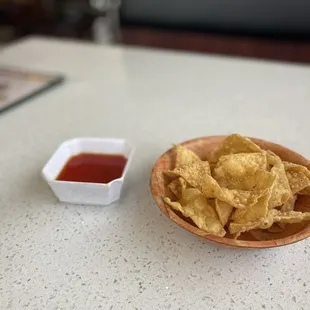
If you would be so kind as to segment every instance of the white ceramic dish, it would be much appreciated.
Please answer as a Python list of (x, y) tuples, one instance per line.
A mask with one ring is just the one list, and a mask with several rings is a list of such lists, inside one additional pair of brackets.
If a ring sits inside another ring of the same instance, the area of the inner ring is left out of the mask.
[[(109, 138), (77, 138), (63, 142), (44, 167), (42, 171), (42, 175), (60, 201), (76, 204), (104, 205), (108, 205), (119, 199), (124, 181), (124, 179), (131, 161), (133, 152), (132, 148), (126, 140)], [(70, 157), (81, 153), (110, 154), (119, 154), (124, 156), (127, 158), (127, 162), (121, 177), (106, 184), (95, 183), (60, 181), (56, 180), (58, 175)]]

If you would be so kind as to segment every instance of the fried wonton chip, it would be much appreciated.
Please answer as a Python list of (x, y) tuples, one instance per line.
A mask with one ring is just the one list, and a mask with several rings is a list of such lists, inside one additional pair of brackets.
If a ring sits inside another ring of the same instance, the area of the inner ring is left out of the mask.
[(254, 222), (242, 223), (233, 223), (235, 222), (230, 223), (229, 230), (231, 234), (235, 234), (237, 238), (241, 233), (251, 230), (256, 229), (268, 229), (275, 223), (283, 224), (288, 223), (290, 224), (295, 223), (300, 223), (304, 221), (310, 221), (310, 212), (302, 212), (296, 211), (282, 212), (273, 208), (272, 210), (269, 210), (267, 216), (263, 219)]
[(200, 161), (200, 159), (195, 153), (181, 145), (177, 145), (176, 148), (176, 163), (175, 167), (177, 168), (191, 163), (196, 161)]
[(168, 184), (167, 186), (170, 190), (175, 196), (177, 199), (181, 199), (183, 193), (186, 188), (190, 187), (186, 181), (181, 177), (177, 179), (176, 179)]
[(295, 203), (297, 199), (297, 195), (292, 195), (281, 208), (282, 213), (283, 212), (292, 211), (294, 210)]
[(269, 150), (265, 151), (265, 152), (267, 160), (267, 164), (269, 165), (269, 169), (270, 169), (275, 165), (280, 162), (281, 162), (280, 156), (279, 158), (276, 154)]
[(172, 173), (177, 176), (182, 177), (193, 187), (198, 189), (208, 198), (217, 198), (222, 201), (227, 203), (237, 208), (244, 208), (248, 206), (252, 205), (257, 202), (257, 200), (267, 192), (269, 188), (268, 186), (260, 188), (256, 190), (249, 191), (237, 190), (230, 190), (226, 188), (221, 188), (217, 182), (210, 174), (209, 163), (201, 161), (200, 162), (196, 162), (173, 170)]
[(258, 224), (257, 228), (264, 229), (268, 229), (275, 223), (277, 223), (279, 227), (283, 228), (284, 229), (286, 224), (300, 223), (306, 221), (310, 221), (310, 212), (303, 212), (295, 211), (281, 212), (280, 210), (272, 209), (273, 210), (269, 210), (267, 215), (263, 222)]
[(199, 189), (199, 185), (200, 187), (202, 183), (204, 183), (205, 178), (207, 175), (211, 175), (210, 166), (208, 162), (206, 161), (198, 161), (185, 165), (184, 165), (175, 169), (171, 171), (171, 173), (177, 176), (181, 176), (182, 177), (192, 186)]
[(286, 175), (283, 163), (280, 161), (275, 164), (271, 169), (271, 173), (275, 175), (276, 177), (274, 185), (272, 189), (272, 190), (269, 202), (269, 208), (271, 209), (282, 205), (285, 204), (292, 195), (291, 189)]
[(283, 162), (285, 170), (289, 183), (292, 193), (295, 194), (301, 191), (307, 187), (310, 186), (310, 171), (304, 166), (299, 165), (287, 162)]
[(233, 214), (232, 216), (232, 220), (233, 222), (242, 224), (250, 222), (255, 222), (261, 219), (266, 217), (268, 212), (268, 203), (270, 196), (270, 192), (268, 192), (268, 193), (258, 199), (257, 203), (244, 209), (236, 209)]
[(304, 221), (310, 221), (310, 212), (290, 211), (286, 212), (282, 212), (278, 210), (269, 210), (275, 212), (272, 214), (274, 223), (275, 222), (284, 223), (290, 223), (288, 224), (296, 223), (300, 223)]
[[(176, 145), (175, 148), (176, 153), (176, 157), (175, 168), (177, 168), (188, 165), (189, 164), (196, 161), (201, 161), (199, 157), (192, 151), (188, 149), (181, 145)], [(170, 170), (164, 172), (165, 175), (170, 178), (174, 178), (177, 176)]]
[(234, 190), (230, 190), (225, 188), (221, 188), (215, 180), (210, 176), (208, 176), (202, 188), (202, 193), (211, 198), (216, 198), (233, 206), (236, 208), (245, 208), (252, 205), (256, 203), (258, 199), (268, 191), (268, 189), (264, 189), (249, 191), (238, 190), (238, 189)]
[(217, 212), (219, 218), (223, 226), (225, 226), (227, 223), (231, 215), (234, 208), (234, 207), (227, 203), (220, 200), (216, 198), (215, 201), (215, 208)]
[(220, 186), (230, 189), (252, 190), (256, 186), (257, 182), (257, 172), (260, 170), (267, 170), (267, 161), (265, 153), (240, 153), (238, 154), (226, 155), (221, 157), (213, 171), (213, 177), (216, 179)]
[(266, 229), (271, 227), (274, 223), (276, 223), (281, 227), (286, 227), (282, 224), (288, 224), (299, 223), (310, 220), (310, 212), (291, 211), (285, 212), (275, 209), (271, 209), (273, 210), (269, 210), (267, 215), (263, 221), (263, 222), (257, 227), (261, 229)]
[(250, 230), (258, 228), (259, 224), (261, 221), (257, 222), (239, 223), (231, 222), (229, 226), (229, 230), (230, 234), (234, 235), (235, 239), (236, 239), (243, 233)]
[(226, 155), (240, 153), (253, 153), (262, 152), (261, 148), (249, 139), (241, 136), (237, 134), (233, 134), (233, 135), (228, 136), (222, 143), (218, 149), (213, 153), (212, 158), (212, 162), (217, 162), (221, 156)]
[(229, 226), (229, 230), (231, 234), (235, 235), (235, 239), (239, 237), (241, 233), (255, 229), (266, 229), (270, 228), (273, 224), (273, 217), (271, 213), (270, 215), (270, 211), (275, 211), (273, 210), (269, 210), (266, 217), (260, 218), (254, 221), (250, 222), (236, 223), (238, 222), (231, 222)]
[(164, 200), (171, 208), (181, 212), (185, 217), (190, 217), (197, 226), (197, 227), (210, 234), (220, 236), (224, 236), (226, 233), (221, 223), (213, 206), (209, 203), (207, 198), (203, 195), (196, 189), (188, 189), (184, 191), (183, 197), (180, 201), (176, 202), (172, 202), (167, 196)]

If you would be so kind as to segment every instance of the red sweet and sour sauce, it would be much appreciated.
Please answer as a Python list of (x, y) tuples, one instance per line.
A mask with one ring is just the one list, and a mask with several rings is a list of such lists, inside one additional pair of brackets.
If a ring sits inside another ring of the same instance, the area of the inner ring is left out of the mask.
[(115, 154), (103, 154), (81, 153), (70, 158), (65, 165), (55, 180), (64, 181), (82, 182), (99, 183), (108, 183), (113, 180), (121, 177), (122, 174), (127, 161), (127, 160), (124, 156)]

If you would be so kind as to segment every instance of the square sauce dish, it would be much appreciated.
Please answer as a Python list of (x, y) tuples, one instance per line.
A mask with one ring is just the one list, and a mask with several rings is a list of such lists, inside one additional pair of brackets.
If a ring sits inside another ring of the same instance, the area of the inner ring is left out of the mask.
[(62, 143), (43, 168), (42, 175), (60, 201), (75, 204), (104, 205), (108, 205), (116, 201), (120, 198), (121, 192), (126, 174), (128, 170), (133, 154), (133, 149), (127, 141), (122, 139), (106, 138), (76, 138)]

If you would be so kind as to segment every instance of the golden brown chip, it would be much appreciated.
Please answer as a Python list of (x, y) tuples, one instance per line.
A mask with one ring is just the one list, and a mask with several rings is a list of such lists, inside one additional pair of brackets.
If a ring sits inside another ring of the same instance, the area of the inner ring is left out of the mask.
[(285, 171), (284, 166), (282, 162), (277, 162), (271, 169), (271, 173), (275, 175), (276, 178), (274, 184), (272, 188), (271, 195), (269, 202), (269, 208), (271, 209), (282, 205), (286, 203), (288, 199), (292, 196), (292, 194), (288, 180)]
[(196, 161), (200, 161), (200, 159), (195, 153), (181, 145), (177, 145), (176, 148), (176, 163), (175, 167), (177, 168), (191, 163)]
[(301, 223), (301, 222), (310, 220), (310, 212), (303, 212), (295, 211), (281, 212), (280, 210), (272, 209), (273, 210), (269, 210), (267, 215), (263, 221), (257, 222), (258, 226), (257, 224), (256, 228), (265, 229), (267, 229), (271, 227), (276, 222), (279, 226), (284, 228), (283, 224)]
[(267, 159), (267, 163), (268, 163), (270, 169), (275, 165), (280, 162), (281, 162), (281, 160), (276, 154), (269, 150), (265, 151)]
[(248, 191), (238, 190), (230, 190), (226, 188), (221, 188), (217, 182), (210, 174), (209, 166), (207, 162), (201, 161), (199, 162), (195, 162), (191, 164), (174, 169), (172, 173), (177, 176), (182, 177), (193, 187), (198, 189), (208, 198), (216, 198), (229, 204), (237, 208), (244, 208), (248, 206), (252, 205), (257, 202), (257, 200), (267, 192), (270, 186), (272, 176), (269, 177), (269, 181), (264, 185), (258, 186), (257, 190)]
[(182, 178), (181, 177), (177, 179), (176, 179), (168, 184), (167, 186), (170, 190), (176, 197), (177, 199), (181, 199), (183, 193), (185, 189), (189, 187), (188, 183)]
[(274, 222), (285, 223), (300, 223), (304, 221), (309, 221), (310, 219), (310, 212), (304, 212), (294, 211), (282, 212), (278, 210), (271, 210), (274, 211), (278, 211), (273, 213), (273, 220)]
[(276, 176), (275, 174), (267, 171), (261, 170), (259, 170), (255, 176), (253, 183), (254, 185), (255, 183), (254, 188), (256, 190), (264, 190), (266, 189), (271, 192), (274, 185), (275, 184)]
[(221, 157), (213, 171), (213, 176), (221, 186), (230, 189), (252, 190), (256, 186), (257, 180), (257, 172), (260, 170), (267, 170), (267, 161), (265, 153), (240, 153), (238, 154), (226, 155)]
[(214, 208), (208, 202), (207, 198), (205, 197), (198, 191), (194, 189), (189, 189), (184, 191), (183, 198), (178, 202), (173, 202), (167, 197), (163, 200), (172, 208), (178, 211), (182, 212), (183, 215), (192, 219), (195, 224), (201, 229), (210, 234), (220, 236), (224, 236), (226, 233), (220, 221)]
[(215, 208), (217, 212), (219, 218), (223, 226), (225, 226), (227, 223), (231, 215), (234, 208), (234, 207), (227, 203), (220, 200), (216, 198), (215, 201)]
[(270, 196), (270, 192), (268, 192), (268, 193), (258, 199), (257, 203), (244, 209), (239, 209), (235, 210), (232, 216), (232, 220), (233, 222), (242, 224), (250, 222), (255, 222), (266, 217), (268, 212), (268, 203)]
[(306, 167), (299, 165), (287, 162), (283, 162), (285, 170), (289, 183), (291, 190), (293, 194), (297, 193), (301, 191), (307, 187), (310, 186), (310, 172)]
[(181, 200), (179, 201), (182, 205), (186, 205), (197, 198), (201, 197), (202, 193), (196, 188), (187, 188), (183, 193)]
[[(189, 164), (196, 161), (200, 161), (200, 159), (195, 153), (181, 145), (177, 145), (175, 146), (176, 154), (176, 159), (175, 168), (177, 168), (188, 165)], [(164, 173), (167, 177), (171, 178), (175, 178), (177, 175), (171, 170), (167, 171), (164, 171)]]
[(171, 207), (176, 210), (181, 212), (185, 217), (190, 217), (191, 213), (191, 209), (185, 208), (183, 207), (189, 204), (197, 198), (201, 197), (201, 193), (198, 189), (192, 188), (185, 190), (183, 196), (179, 201), (175, 202), (171, 201), (172, 200), (168, 197), (164, 197), (163, 200)]
[(297, 195), (292, 195), (287, 201), (281, 208), (282, 213), (283, 212), (292, 211), (294, 210), (295, 203), (297, 198)]
[(261, 148), (249, 139), (241, 136), (237, 134), (233, 134), (233, 135), (228, 136), (222, 143), (218, 149), (213, 153), (212, 158), (212, 162), (217, 162), (221, 156), (230, 154), (243, 153), (253, 153), (262, 152)]
[(197, 161), (192, 163), (173, 169), (175, 170), (169, 171), (169, 173), (174, 175), (183, 177), (190, 185), (196, 188), (200, 189), (201, 185), (204, 181), (206, 175), (210, 175), (211, 174), (210, 170), (210, 166), (208, 162), (206, 161)]
[(245, 208), (252, 205), (256, 203), (259, 198), (265, 194), (268, 189), (257, 190), (253, 191), (246, 191), (235, 189), (237, 190), (230, 190), (225, 188), (221, 188), (214, 179), (210, 176), (208, 176), (204, 185), (202, 189), (202, 193), (206, 195), (207, 197), (212, 198), (216, 198), (233, 206), (236, 208)]
[(282, 224), (295, 223), (300, 223), (304, 221), (310, 221), (310, 212), (302, 212), (296, 211), (282, 212), (273, 208), (272, 210), (269, 210), (267, 215), (264, 219), (254, 222), (250, 223), (246, 223), (244, 227), (242, 227), (242, 224), (232, 226), (232, 230), (229, 226), (229, 231), (239, 235), (243, 232), (254, 229), (269, 229), (276, 222), (280, 227), (284, 229), (286, 227)]
[(269, 210), (266, 217), (257, 219), (256, 221), (248, 222), (243, 223), (231, 222), (229, 226), (229, 231), (230, 233), (235, 235), (235, 239), (239, 237), (241, 233), (252, 230), (257, 229), (266, 229), (270, 228), (273, 224), (274, 223), (273, 216), (272, 212), (278, 210)]
[(275, 213), (279, 211), (275, 209), (270, 209), (272, 210), (268, 210), (267, 216), (259, 221), (257, 228), (263, 229), (267, 229), (271, 227), (274, 223), (274, 214), (277, 214)]
[(245, 223), (239, 223), (231, 222), (229, 226), (229, 230), (230, 234), (235, 235), (236, 240), (242, 233), (243, 233), (250, 230), (255, 229), (259, 226), (259, 223), (256, 222), (252, 223), (253, 222)]
[(275, 209), (271, 209), (273, 210), (269, 210), (267, 215), (263, 222), (259, 224), (258, 228), (262, 229), (266, 229), (271, 227), (274, 223), (277, 223), (281, 228), (285, 228), (285, 224), (299, 223), (310, 220), (310, 212), (291, 211), (285, 212)]

